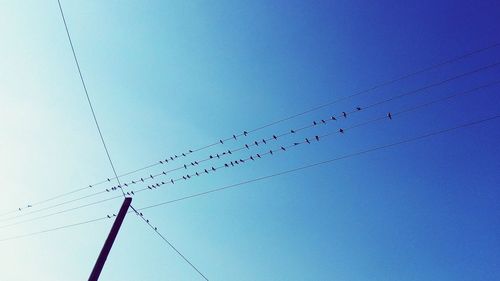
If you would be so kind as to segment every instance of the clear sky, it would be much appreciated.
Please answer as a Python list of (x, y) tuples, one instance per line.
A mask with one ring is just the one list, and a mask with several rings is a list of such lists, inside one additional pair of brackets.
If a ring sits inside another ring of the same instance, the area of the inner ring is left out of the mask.
[[(194, 149), (348, 95), (399, 76), (500, 42), (500, 3), (494, 1), (241, 1), (85, 1), (61, 0), (90, 95), (119, 175), (189, 149)], [(144, 215), (211, 280), (337, 280), (341, 281), (500, 280), (500, 120), (496, 120), (392, 148), (146, 210)], [(56, 1), (1, 1), (0, 8), (0, 208), (3, 213), (113, 176), (89, 110), (68, 43)], [(499, 84), (442, 102), (394, 118), (368, 124), (325, 139), (207, 175), (135, 195), (132, 204), (139, 208), (321, 161), (490, 116), (500, 113)], [(0, 280), (86, 280), (113, 221), (111, 219), (0, 243)], [(196, 153), (187, 158), (122, 178), (126, 181), (178, 167), (184, 161), (193, 161), (319, 120), (364, 106), (500, 61), (500, 46), (368, 93)], [(101, 280), (203, 280), (136, 215), (128, 214), (101, 276)], [(500, 66), (491, 68), (349, 116), (235, 154), (226, 159), (240, 158), (330, 132), (499, 80)], [(106, 184), (0, 218), (0, 239), (98, 218), (118, 211), (121, 199), (27, 222), (23, 221), (120, 194), (106, 193), (29, 215), (17, 216), (112, 187)], [(161, 181), (184, 175), (184, 170), (157, 179)], [(198, 168), (220, 165), (223, 161), (206, 162)]]

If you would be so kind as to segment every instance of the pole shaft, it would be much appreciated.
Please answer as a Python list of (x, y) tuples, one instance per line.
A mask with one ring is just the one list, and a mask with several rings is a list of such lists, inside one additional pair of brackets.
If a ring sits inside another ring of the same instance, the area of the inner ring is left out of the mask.
[(112, 247), (115, 239), (118, 233), (127, 212), (131, 204), (132, 198), (129, 197), (124, 199), (123, 203), (115, 220), (109, 234), (99, 255), (89, 278), (88, 281), (96, 281), (98, 280), (104, 265)]

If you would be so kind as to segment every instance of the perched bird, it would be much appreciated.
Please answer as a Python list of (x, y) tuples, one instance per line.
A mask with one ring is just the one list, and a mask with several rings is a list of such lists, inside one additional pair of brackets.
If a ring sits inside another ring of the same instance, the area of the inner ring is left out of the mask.
[(161, 172), (163, 173), (161, 174), (166, 175), (166, 172), (164, 171)]
[(175, 159), (172, 157), (169, 158), (173, 161)]
[(216, 156), (219, 160), (220, 158), (219, 154), (216, 154)]
[(154, 178), (153, 175), (150, 174), (150, 178), (153, 179)]
[(235, 164), (239, 164), (238, 160), (235, 160)]
[(235, 166), (234, 165), (233, 161), (230, 162), (231, 166)]
[(245, 131), (243, 132), (244, 136), (247, 136), (249, 134), (247, 133), (249, 132)]
[(183, 154), (181, 155), (185, 157), (187, 155), (185, 153), (181, 153)]
[(131, 194), (134, 195), (135, 195), (134, 191), (131, 191)]
[(189, 150), (189, 153), (193, 153), (193, 151), (191, 150)]
[(294, 144), (295, 146), (301, 144), (296, 142)]
[(174, 155), (174, 158), (178, 158), (178, 156), (176, 155)]
[(89, 188), (92, 188), (92, 185), (89, 185)]
[(261, 158), (260, 154), (256, 154), (258, 158)]
[(319, 136), (316, 135), (315, 137), (316, 141), (319, 141), (320, 137), (319, 139)]
[(172, 179), (170, 180), (172, 184), (174, 184), (174, 180)]
[(197, 175), (195, 176), (199, 176), (199, 173), (197, 171), (195, 174)]
[(326, 121), (322, 119), (321, 122), (324, 124), (326, 124)]
[(161, 185), (164, 185), (166, 183), (163, 181), (162, 180)]
[(154, 227), (154, 230), (157, 231), (157, 227)]
[(195, 165), (199, 165), (200, 164), (196, 161), (194, 161)]
[(168, 159), (163, 160), (167, 163), (168, 163)]
[(218, 141), (222, 144), (223, 144), (223, 141), (221, 140)]
[(390, 120), (392, 120), (392, 115), (390, 111), (387, 115)]
[(211, 159), (213, 159), (213, 156), (211, 155), (208, 157)]
[(188, 179), (184, 176), (181, 177), (185, 180)]
[(213, 166), (212, 169), (211, 167), (212, 171), (216, 171), (216, 170)]
[(273, 137), (276, 141), (277, 139), (276, 135), (273, 135)]
[(290, 132), (292, 133), (296, 133), (295, 132), (292, 128)]
[(192, 167), (193, 166), (196, 165), (192, 162), (190, 163)]
[(254, 141), (254, 143), (257, 147), (258, 146), (258, 142), (256, 141)]
[(242, 159), (240, 159), (240, 162), (244, 163), (245, 161)]
[(359, 111), (363, 109), (360, 107), (356, 107), (356, 109)]
[(204, 172), (208, 174), (208, 173), (207, 169), (204, 169)]
[(191, 178), (189, 174), (188, 173), (187, 177), (189, 180)]
[(253, 156), (250, 156), (250, 158), (253, 162), (254, 159)]
[(272, 156), (273, 154), (273, 150), (270, 150), (269, 152)]
[(317, 125), (317, 122), (315, 121), (313, 121), (313, 125)]
[(268, 144), (267, 143), (265, 139), (262, 139), (262, 141), (264, 144)]
[(233, 138), (236, 140), (237, 139), (235, 135), (233, 133)]
[(232, 153), (229, 149), (228, 152), (227, 150), (228, 154), (232, 154)]
[(163, 161), (161, 160), (158, 162), (161, 164), (163, 164)]
[(249, 148), (248, 144), (245, 144), (245, 146), (248, 150)]
[(109, 215), (107, 215), (107, 218), (111, 218), (111, 216)]
[(346, 117), (347, 119), (347, 113), (346, 112), (342, 112), (342, 113), (345, 119)]
[(310, 142), (308, 138), (306, 138), (305, 140), (309, 145), (310, 143)]
[(111, 179), (107, 178), (107, 181), (110, 182), (110, 180)]
[(335, 116), (331, 116), (332, 121), (333, 120), (337, 120)]
[(283, 147), (280, 148), (284, 151), (285, 151), (287, 150)]
[(105, 190), (108, 192), (110, 192), (110, 190), (108, 189)]
[(341, 127), (339, 130), (340, 133), (344, 133), (344, 131)]
[(229, 166), (226, 162), (224, 165), (225, 167), (229, 167)]
[(187, 165), (185, 164), (183, 165), (185, 169), (187, 169)]
[(130, 183), (134, 184), (137, 182), (133, 181)]
[(144, 182), (144, 180), (145, 179), (141, 178), (141, 181)]

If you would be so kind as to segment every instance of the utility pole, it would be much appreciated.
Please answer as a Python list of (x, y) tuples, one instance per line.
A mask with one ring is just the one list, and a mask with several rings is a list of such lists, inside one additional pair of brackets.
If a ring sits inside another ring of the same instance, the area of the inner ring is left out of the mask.
[(114, 222), (109, 234), (99, 255), (92, 271), (88, 280), (89, 281), (98, 281), (99, 277), (107, 258), (124, 219), (131, 204), (132, 198), (130, 197), (126, 197), (123, 202), (118, 214)]

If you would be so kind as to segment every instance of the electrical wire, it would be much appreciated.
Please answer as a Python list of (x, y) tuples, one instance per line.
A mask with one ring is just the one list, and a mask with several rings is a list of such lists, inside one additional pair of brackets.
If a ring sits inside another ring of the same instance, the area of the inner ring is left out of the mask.
[[(243, 131), (243, 133), (235, 135), (201, 147), (188, 151), (184, 154), (188, 155), (188, 154), (200, 151), (236, 138), (241, 136), (245, 136), (249, 133), (258, 131), (263, 129), (286, 121), (318, 110), (344, 100), (358, 96), (412, 77), (446, 65), (454, 63), (477, 54), (499, 47), (500, 43), (495, 43), (486, 47), (478, 49), (438, 63), (429, 66), (400, 76), (375, 85), (371, 87), (357, 92), (351, 95), (345, 96), (309, 109), (299, 113), (274, 121), (248, 131)], [(109, 182), (114, 178), (107, 178), (107, 179), (79, 188), (41, 200), (20, 208), (2, 213), (1, 216), (17, 212), (30, 207), (48, 202), (103, 184)], [(118, 175), (115, 174), (115, 178), (119, 178), (139, 172), (165, 163), (162, 159), (161, 162), (156, 162), (128, 172)], [(74, 55), (78, 68), (80, 68), (76, 59), (76, 55)], [(67, 27), (65, 20), (63, 15), (63, 21)], [(62, 9), (59, 2), (60, 9), (62, 14)], [(70, 38), (70, 45), (73, 46)], [(81, 80), (83, 81), (83, 76), (81, 76)], [(68, 37), (69, 39), (69, 33), (67, 30)], [(164, 159), (168, 161), (168, 158)]]
[[(455, 126), (427, 133), (414, 137), (391, 143), (352, 153), (319, 162), (280, 172), (260, 177), (226, 186), (182, 197), (172, 200), (162, 202), (134, 210), (138, 212), (148, 209), (154, 208), (165, 205), (190, 199), (210, 194), (260, 181), (292, 173), (311, 168), (362, 155), (381, 150), (383, 150), (397, 146), (418, 141), (457, 130), (459, 129), (473, 126), (500, 118), (500, 113), (489, 117), (465, 123)], [(89, 220), (77, 223), (65, 225), (58, 227), (30, 233), (26, 234), (13, 236), (1, 239), (0, 242), (14, 240), (26, 237), (58, 230), (98, 221), (106, 219), (108, 217), (103, 217), (92, 220)]]
[[(219, 166), (213, 167), (208, 170), (213, 171), (223, 168), (227, 168), (231, 166), (238, 165), (247, 161), (260, 159), (262, 157), (283, 151), (286, 151), (299, 145), (311, 143), (314, 139), (318, 140), (337, 134), (344, 134), (346, 131), (389, 118), (385, 114), (384, 116), (378, 117), (347, 127), (341, 128), (340, 131), (335, 131), (322, 135), (317, 135), (298, 142), (297, 141), (287, 146), (281, 146), (276, 149), (254, 154), (249, 156), (244, 159), (240, 159), (230, 162), (225, 163)], [(483, 89), (499, 84), (500, 80), (498, 80), (464, 91), (443, 97), (399, 111), (391, 113), (391, 119), (399, 115), (407, 113), (429, 106), (433, 104), (476, 92)], [(200, 169), (200, 171), (192, 174), (185, 175), (170, 181), (163, 181), (154, 183), (143, 188), (134, 190), (130, 193), (126, 192), (131, 196), (135, 196), (136, 194), (144, 191), (156, 189), (161, 186), (168, 184), (174, 184), (175, 182), (182, 181), (199, 176), (204, 174)], [(108, 201), (118, 198), (122, 196), (115, 196), (96, 202), (82, 205), (57, 212), (10, 224), (0, 226), (0, 229), (52, 216)], [(207, 169), (204, 173), (208, 174)], [(328, 123), (333, 119), (329, 119)]]

